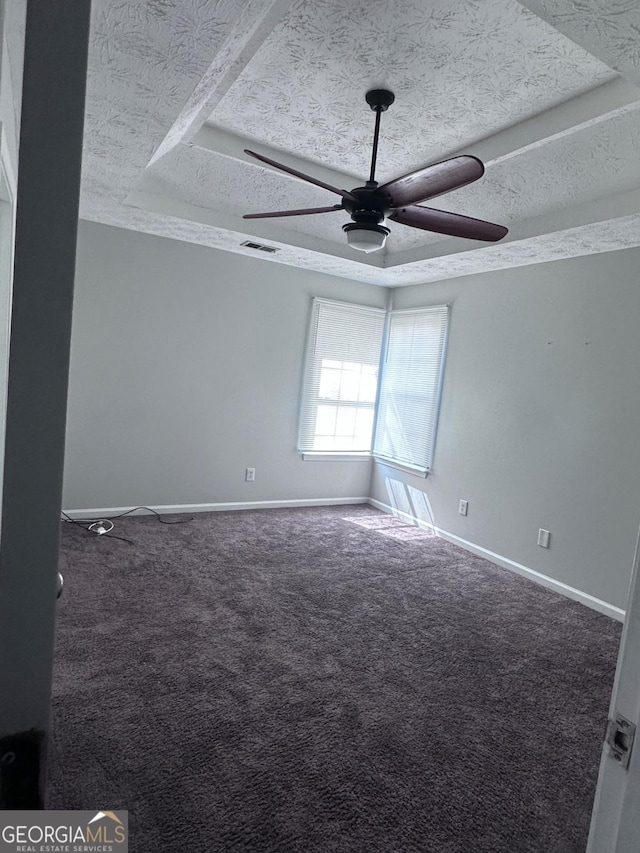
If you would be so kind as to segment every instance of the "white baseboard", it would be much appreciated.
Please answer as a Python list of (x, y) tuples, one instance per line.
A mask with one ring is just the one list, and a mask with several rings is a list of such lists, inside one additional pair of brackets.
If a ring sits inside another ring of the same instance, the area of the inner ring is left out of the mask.
[[(473, 543), (418, 518), (372, 498), (362, 497), (302, 499), (295, 500), (210, 503), (203, 504), (155, 505), (136, 510), (136, 515), (151, 514), (150, 510), (163, 514), (189, 514), (193, 513), (295, 507), (314, 507), (334, 505), (368, 504), (389, 514), (402, 518), (422, 528), (431, 530), (444, 539), (492, 562), (526, 577), (542, 585), (622, 622), (625, 617), (625, 611), (615, 606)], [(63, 511), (72, 519), (95, 519), (112, 517), (126, 512), (132, 507), (124, 507), (69, 509)]]
[[(294, 507), (312, 507), (334, 505), (367, 504), (370, 499), (365, 496), (360, 497), (332, 498), (299, 499), (276, 501), (232, 502), (218, 503), (169, 505), (150, 505), (137, 510), (133, 515), (146, 515), (151, 514), (150, 510), (163, 514), (189, 514), (193, 513)], [(94, 519), (105, 518), (127, 512), (132, 507), (118, 507), (95, 508), (81, 509), (64, 509), (64, 513), (73, 519)]]
[(422, 528), (431, 530), (444, 539), (494, 563), (508, 569), (567, 597), (577, 601), (623, 623), (625, 616), (625, 611), (617, 607), (507, 558), (459, 537), (407, 513), (396, 509), (385, 503), (369, 498), (367, 502), (376, 508), (393, 515), (402, 518)]

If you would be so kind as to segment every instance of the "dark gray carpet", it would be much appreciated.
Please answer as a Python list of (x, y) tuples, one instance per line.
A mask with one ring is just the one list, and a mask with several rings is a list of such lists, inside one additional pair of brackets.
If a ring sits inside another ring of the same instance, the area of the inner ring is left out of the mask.
[(61, 566), (66, 582), (59, 610), (49, 808), (129, 809), (133, 851), (316, 853), (584, 853), (620, 632), (618, 623), (366, 506), (201, 514), (191, 524), (164, 526), (150, 516), (122, 520), (114, 532), (134, 540), (135, 547), (64, 524)]

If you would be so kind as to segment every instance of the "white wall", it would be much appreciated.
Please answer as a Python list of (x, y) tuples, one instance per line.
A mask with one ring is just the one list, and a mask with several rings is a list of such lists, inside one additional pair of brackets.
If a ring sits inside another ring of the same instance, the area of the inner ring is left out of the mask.
[[(640, 514), (640, 394), (638, 376), (640, 364), (640, 249), (629, 250), (531, 266), (394, 290), (394, 308), (448, 303), (452, 306), (450, 331), (442, 402), (433, 470), (425, 480), (376, 463), (372, 478), (372, 497), (414, 513), (446, 531), (614, 605), (624, 608)], [(535, 544), (540, 526), (551, 530), (551, 549), (545, 550)], [(469, 500), (468, 517), (458, 516), (458, 500)]]
[[(295, 451), (302, 362), (312, 296), (316, 295), (384, 307), (385, 289), (212, 249), (81, 221), (78, 247), (63, 507), (73, 509), (128, 506), (356, 497), (369, 495), (370, 462), (303, 462)], [(256, 467), (256, 483), (243, 481), (247, 466)]]

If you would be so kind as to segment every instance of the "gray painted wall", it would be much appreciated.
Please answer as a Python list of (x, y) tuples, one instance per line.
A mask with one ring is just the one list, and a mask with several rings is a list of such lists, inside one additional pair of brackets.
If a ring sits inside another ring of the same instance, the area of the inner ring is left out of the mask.
[[(640, 249), (629, 250), (502, 271), (395, 290), (394, 308), (449, 303), (452, 307), (443, 395), (433, 470), (425, 480), (376, 463), (372, 478), (371, 497), (413, 512), (449, 532), (617, 606), (625, 606), (640, 515), (640, 393), (638, 388), (640, 300)], [(535, 544), (539, 527), (551, 530), (551, 548), (546, 551)], [(468, 517), (458, 516), (459, 499), (469, 500)]]
[[(354, 497), (367, 495), (412, 512), (451, 533), (621, 608), (625, 603), (640, 512), (640, 394), (637, 389), (640, 249), (630, 250), (503, 271), (394, 290), (395, 307), (450, 303), (452, 311), (444, 390), (433, 472), (426, 480), (377, 464), (361, 463), (302, 462), (295, 450), (300, 379), (310, 300), (317, 295), (384, 307), (387, 292), (383, 289), (192, 245), (85, 222), (80, 227), (72, 351), (64, 503), (67, 509), (121, 506)], [(539, 527), (551, 529), (551, 549), (543, 550), (535, 544)], [(244, 483), (246, 466), (257, 468), (256, 483)], [(466, 519), (456, 513), (460, 498), (470, 501)]]
[[(78, 248), (63, 507), (70, 509), (150, 505), (355, 497), (368, 495), (371, 462), (303, 462), (296, 452), (299, 389), (311, 298), (315, 295), (385, 307), (385, 289), (203, 247), (81, 221)], [(256, 467), (256, 483), (244, 482), (245, 467)]]

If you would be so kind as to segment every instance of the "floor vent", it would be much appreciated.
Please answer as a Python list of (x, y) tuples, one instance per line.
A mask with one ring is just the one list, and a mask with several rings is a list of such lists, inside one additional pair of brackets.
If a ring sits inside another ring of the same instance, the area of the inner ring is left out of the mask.
[(246, 242), (241, 243), (241, 246), (256, 250), (262, 251), (268, 253), (274, 253), (278, 251), (278, 249), (274, 247), (249, 241), (244, 241)]

